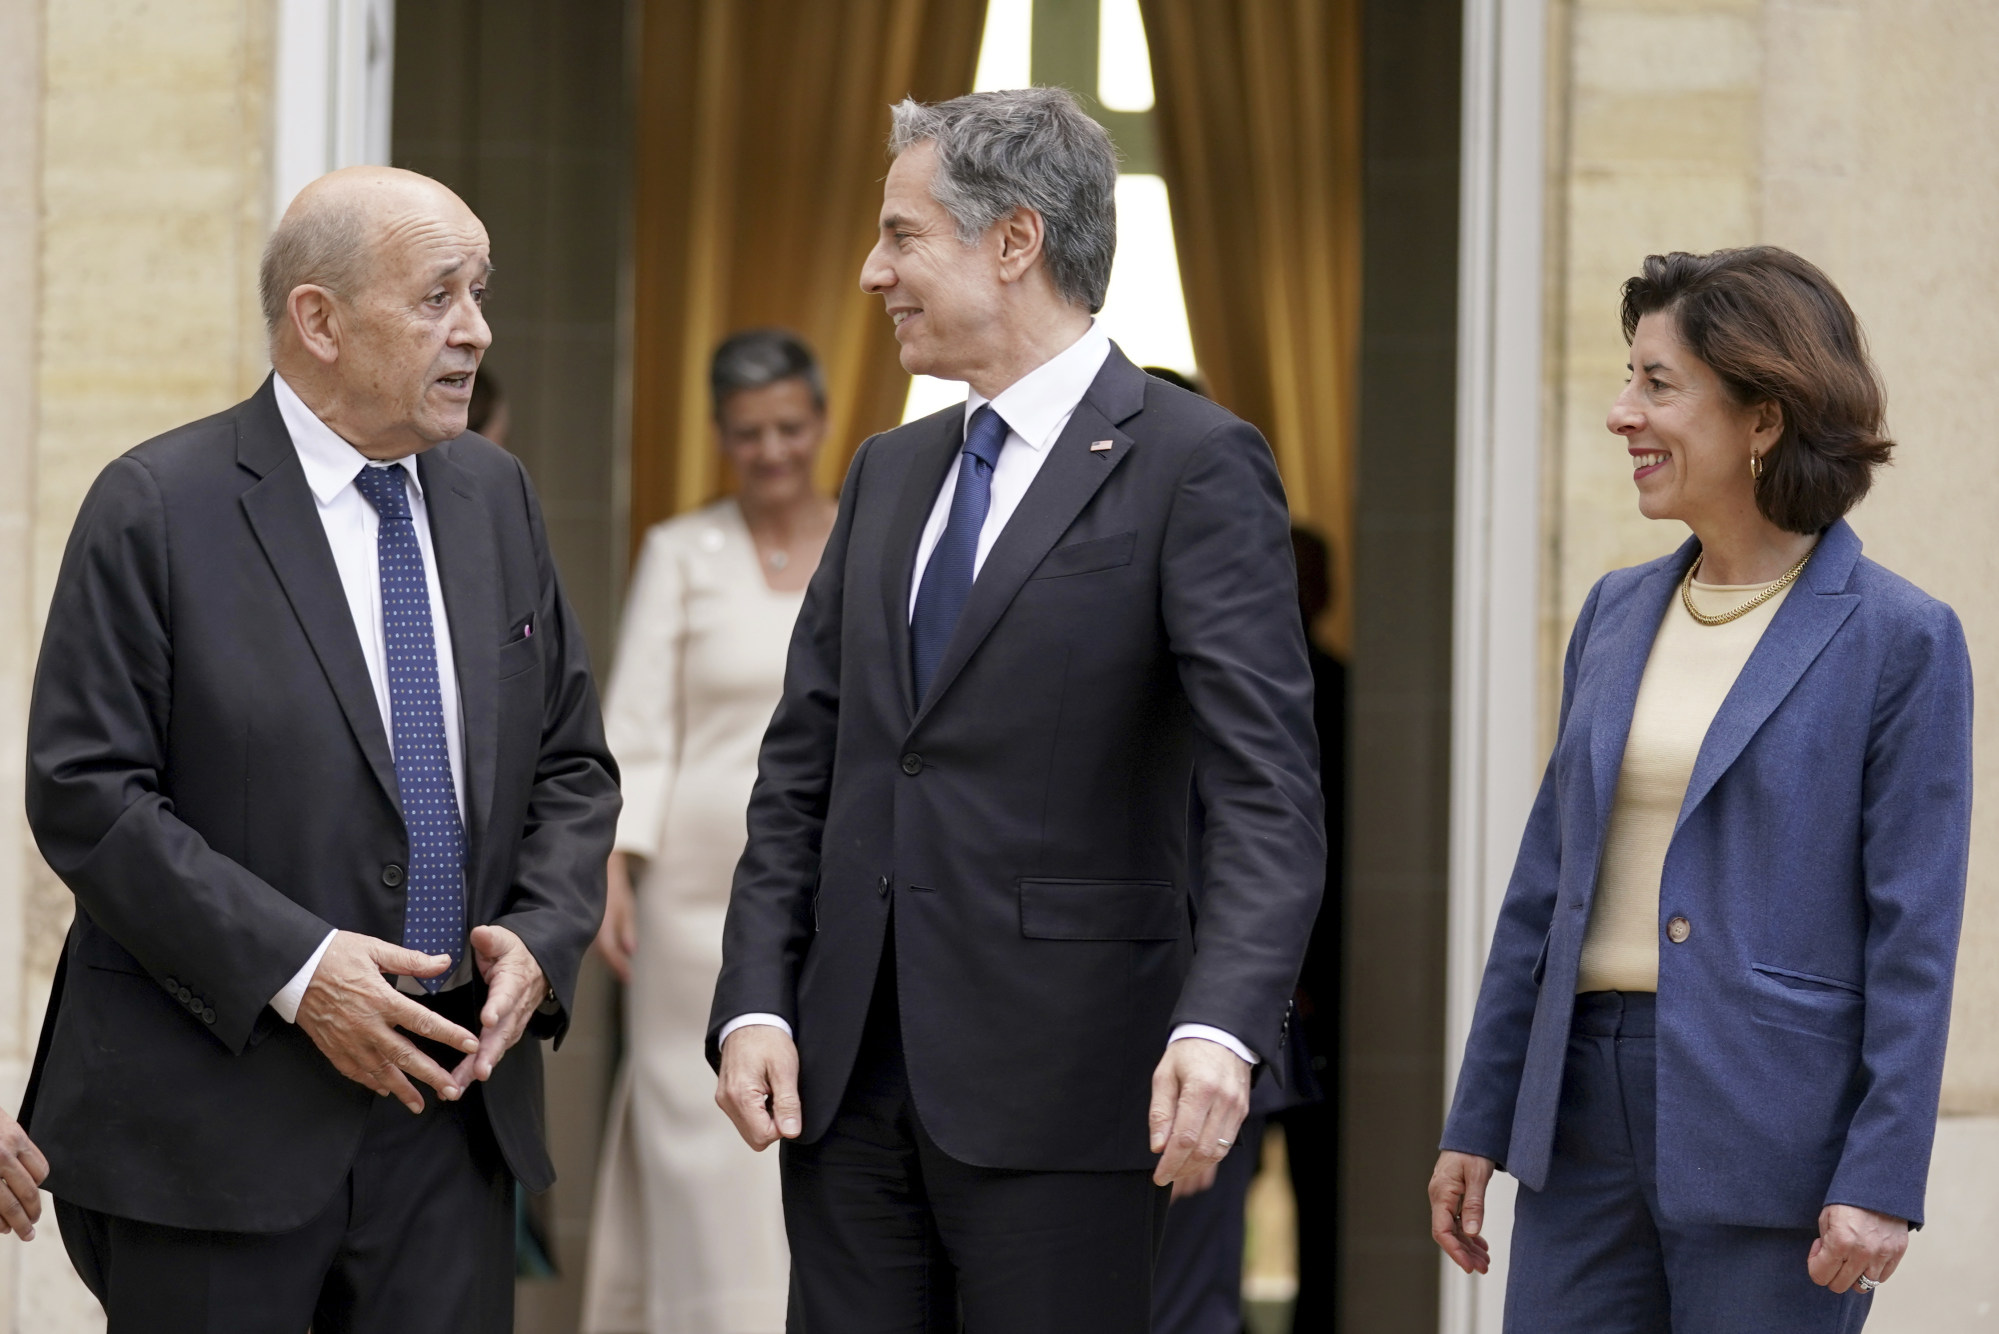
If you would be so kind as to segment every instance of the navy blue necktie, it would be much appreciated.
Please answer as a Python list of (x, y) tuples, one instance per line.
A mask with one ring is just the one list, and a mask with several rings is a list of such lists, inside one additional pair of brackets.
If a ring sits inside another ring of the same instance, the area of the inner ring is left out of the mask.
[(989, 404), (979, 407), (968, 424), (956, 487), (949, 508), (947, 525), (924, 570), (910, 626), (915, 689), (919, 704), (925, 697), (972, 588), (978, 542), (990, 507), (992, 471), (1010, 428)]
[(409, 505), (405, 467), (364, 467), (355, 484), (379, 514), (378, 555), (396, 774), (410, 849), (405, 885), (404, 946), (425, 954), (450, 954), (454, 966), (442, 976), (420, 980), (427, 991), (436, 992), (462, 960), (465, 940), (464, 834), (449, 760), (427, 579)]

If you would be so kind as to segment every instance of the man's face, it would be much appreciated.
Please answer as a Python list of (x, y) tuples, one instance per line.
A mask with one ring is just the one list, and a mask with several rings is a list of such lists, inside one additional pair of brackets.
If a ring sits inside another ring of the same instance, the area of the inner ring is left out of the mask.
[(970, 247), (959, 241), (951, 216), (930, 194), (936, 170), (935, 146), (925, 141), (906, 150), (893, 162), (887, 177), (878, 241), (865, 261), (861, 279), (863, 290), (883, 297), (901, 348), (900, 361), (906, 372), (963, 380), (989, 357), (988, 346), (997, 340), (1002, 308), (998, 227)]
[(491, 269), (487, 233), (476, 217), (455, 200), (440, 198), (434, 206), (413, 211), (391, 221), (378, 237), (369, 280), (344, 306), (338, 359), (333, 366), (349, 427), (367, 438), (353, 442), (386, 458), (417, 452), (465, 432), (473, 377), (492, 338), (482, 308)]

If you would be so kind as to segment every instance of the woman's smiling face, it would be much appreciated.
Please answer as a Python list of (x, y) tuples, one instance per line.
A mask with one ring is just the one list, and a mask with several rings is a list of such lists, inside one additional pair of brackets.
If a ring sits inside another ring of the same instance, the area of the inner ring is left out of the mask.
[(1682, 343), (1672, 311), (1662, 311), (1641, 317), (1630, 344), (1629, 379), (1609, 412), (1607, 428), (1626, 440), (1642, 514), (1651, 519), (1676, 519), (1695, 525), (1700, 518), (1754, 503), (1750, 458), (1775, 444), (1782, 432), (1781, 412), (1773, 402), (1746, 407), (1735, 402), (1722, 378)]

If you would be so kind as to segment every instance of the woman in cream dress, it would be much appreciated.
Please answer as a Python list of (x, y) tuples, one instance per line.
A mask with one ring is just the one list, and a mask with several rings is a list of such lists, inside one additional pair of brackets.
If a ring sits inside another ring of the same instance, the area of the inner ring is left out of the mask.
[(718, 434), (737, 478), (737, 494), (656, 526), (647, 534), (633, 581), (605, 706), (606, 732), (622, 773), (625, 803), (609, 868), (607, 909), (597, 948), (627, 985), (627, 1057), (614, 1097), (597, 1187), (583, 1326), (585, 1334), (778, 1334), (784, 1328), (788, 1275), (776, 1156), (751, 1153), (716, 1107), (703, 1045), (732, 875), (746, 839), (745, 813), (763, 734), (779, 697), (790, 632), (833, 519), (834, 504), (813, 488), (813, 467), (826, 426), (821, 372), (803, 342), (777, 330), (736, 334), (717, 350), (711, 374)]

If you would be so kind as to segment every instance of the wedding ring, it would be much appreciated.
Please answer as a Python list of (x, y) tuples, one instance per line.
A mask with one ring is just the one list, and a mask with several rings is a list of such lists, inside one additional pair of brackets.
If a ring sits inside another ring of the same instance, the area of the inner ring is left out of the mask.
[(1232, 1141), (1228, 1139), (1218, 1139), (1217, 1143), (1219, 1147), (1226, 1148), (1231, 1147)]
[(1870, 1293), (1874, 1291), (1882, 1285), (1880, 1281), (1864, 1275), (1857, 1279), (1855, 1285), (1860, 1291)]

